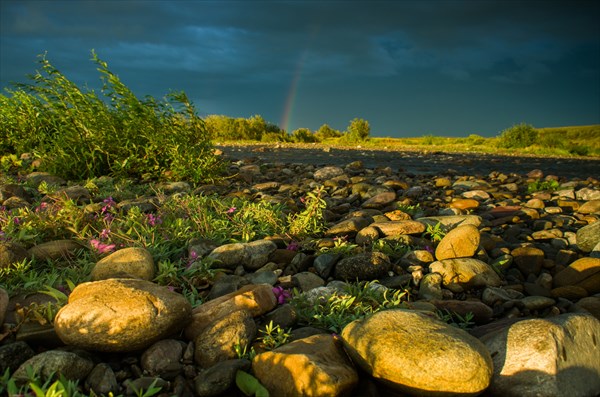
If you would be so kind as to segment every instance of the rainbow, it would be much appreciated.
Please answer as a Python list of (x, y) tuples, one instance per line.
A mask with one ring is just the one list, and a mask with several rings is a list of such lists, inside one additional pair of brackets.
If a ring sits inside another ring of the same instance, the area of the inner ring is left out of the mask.
[(296, 65), (294, 73), (287, 96), (285, 101), (285, 105), (284, 110), (281, 121), (281, 126), (286, 132), (291, 133), (290, 127), (291, 125), (293, 107), (297, 96), (299, 82), (301, 77), (305, 61), (306, 61), (308, 50), (304, 50), (300, 58), (300, 59)]

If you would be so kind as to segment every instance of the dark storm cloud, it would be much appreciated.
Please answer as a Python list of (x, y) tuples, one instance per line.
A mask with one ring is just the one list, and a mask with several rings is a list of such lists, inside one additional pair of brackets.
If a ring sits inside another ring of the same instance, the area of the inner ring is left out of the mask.
[[(424, 109), (409, 111), (408, 106), (446, 106), (452, 98), (465, 97), (461, 105), (484, 109), (483, 101), (502, 104), (502, 99), (493, 98), (489, 91), (503, 94), (507, 103), (529, 90), (530, 118), (551, 124), (561, 121), (541, 117), (544, 109), (560, 107), (557, 99), (552, 102), (545, 96), (559, 92), (563, 97), (580, 96), (581, 109), (565, 118), (564, 123), (599, 123), (600, 113), (592, 106), (600, 104), (600, 6), (590, 1), (333, 1), (27, 1), (1, 0), (1, 82), (3, 86), (32, 70), (35, 55), (47, 50), (49, 59), (73, 79), (88, 82), (95, 79), (94, 70), (87, 59), (92, 48), (137, 92), (159, 95), (170, 89), (183, 90), (201, 102), (208, 111), (246, 117), (256, 112), (277, 123), (294, 74), (301, 73), (302, 84), (296, 100), (297, 126), (316, 128), (323, 118), (343, 124), (355, 116), (368, 118), (373, 126), (381, 125), (382, 134), (393, 135), (394, 111), (388, 102), (408, 107), (403, 121), (414, 130), (418, 127), (416, 114), (426, 113)], [(497, 121), (495, 125), (524, 121), (513, 114)], [(455, 133), (469, 124), (465, 123), (450, 130), (442, 130), (439, 123), (437, 133)], [(329, 105), (324, 116), (314, 105), (323, 101)]]

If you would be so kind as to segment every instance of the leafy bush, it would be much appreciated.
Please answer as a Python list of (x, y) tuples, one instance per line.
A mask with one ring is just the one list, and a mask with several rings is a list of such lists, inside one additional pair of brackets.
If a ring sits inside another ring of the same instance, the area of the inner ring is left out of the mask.
[(150, 97), (140, 100), (110, 71), (106, 63), (102, 61), (92, 52), (93, 61), (97, 64), (103, 84), (102, 91), (109, 103), (98, 97), (93, 90), (82, 90), (69, 80), (44, 57), (40, 58), (41, 70), (31, 77), (33, 84), (16, 84), (17, 90), (6, 90), (10, 96), (0, 95), (0, 151), (16, 153), (33, 152), (35, 156), (41, 159), (41, 169), (66, 178), (77, 180), (109, 174), (125, 177), (139, 177), (188, 179), (194, 182), (210, 181), (218, 178), (223, 165), (215, 155), (203, 122), (197, 115), (194, 107), (183, 92), (169, 94), (162, 102)]
[(506, 148), (524, 148), (533, 145), (537, 140), (539, 135), (536, 129), (529, 124), (521, 123), (503, 131), (501, 133), (499, 137), (499, 146)]
[(367, 120), (356, 118), (350, 121), (350, 123), (344, 136), (345, 140), (351, 142), (359, 142), (367, 140), (370, 134), (370, 126)]
[(300, 128), (293, 131), (291, 137), (293, 142), (306, 143), (310, 143), (317, 142), (318, 140), (316, 136), (307, 128)]

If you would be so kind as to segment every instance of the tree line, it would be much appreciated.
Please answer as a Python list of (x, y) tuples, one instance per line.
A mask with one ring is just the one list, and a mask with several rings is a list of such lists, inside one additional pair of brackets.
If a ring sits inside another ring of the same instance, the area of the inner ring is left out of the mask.
[(359, 142), (368, 139), (370, 135), (370, 126), (367, 120), (357, 118), (352, 119), (345, 131), (339, 131), (324, 123), (316, 132), (306, 128), (299, 128), (289, 133), (275, 124), (265, 121), (261, 115), (255, 115), (249, 118), (235, 118), (223, 115), (209, 115), (204, 118), (206, 129), (211, 139), (216, 140), (248, 140), (266, 142), (292, 142), (305, 143), (322, 142), (326, 140), (335, 139), (344, 142)]

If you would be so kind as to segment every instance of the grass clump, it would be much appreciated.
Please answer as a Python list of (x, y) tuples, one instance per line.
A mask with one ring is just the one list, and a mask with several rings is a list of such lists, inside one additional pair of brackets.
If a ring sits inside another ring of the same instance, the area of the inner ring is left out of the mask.
[[(15, 90), (7, 90), (8, 95), (0, 95), (0, 154), (14, 154), (31, 153), (40, 161), (39, 169), (65, 178), (78, 180), (105, 175), (140, 178), (185, 179), (195, 182), (210, 181), (219, 177), (223, 166), (215, 154), (203, 121), (196, 114), (195, 108), (183, 92), (170, 94), (160, 101), (150, 97), (139, 99), (108, 67), (93, 51), (92, 59), (97, 66), (103, 84), (101, 92), (105, 98), (100, 97), (92, 90), (79, 88), (50, 63), (43, 55), (40, 59), (41, 70), (30, 76), (32, 84), (17, 84)], [(3, 169), (11, 165), (9, 160), (3, 160)]]
[(298, 315), (299, 323), (324, 329), (339, 334), (346, 325), (353, 321), (382, 310), (398, 307), (404, 302), (408, 300), (408, 290), (392, 290), (382, 286), (373, 281), (347, 284), (339, 291), (329, 295), (309, 299), (305, 294), (295, 294), (290, 303), (295, 309)]
[(553, 180), (536, 180), (536, 181), (529, 183), (527, 189), (527, 193), (533, 193), (541, 191), (555, 191), (559, 189), (560, 185), (559, 181)]

